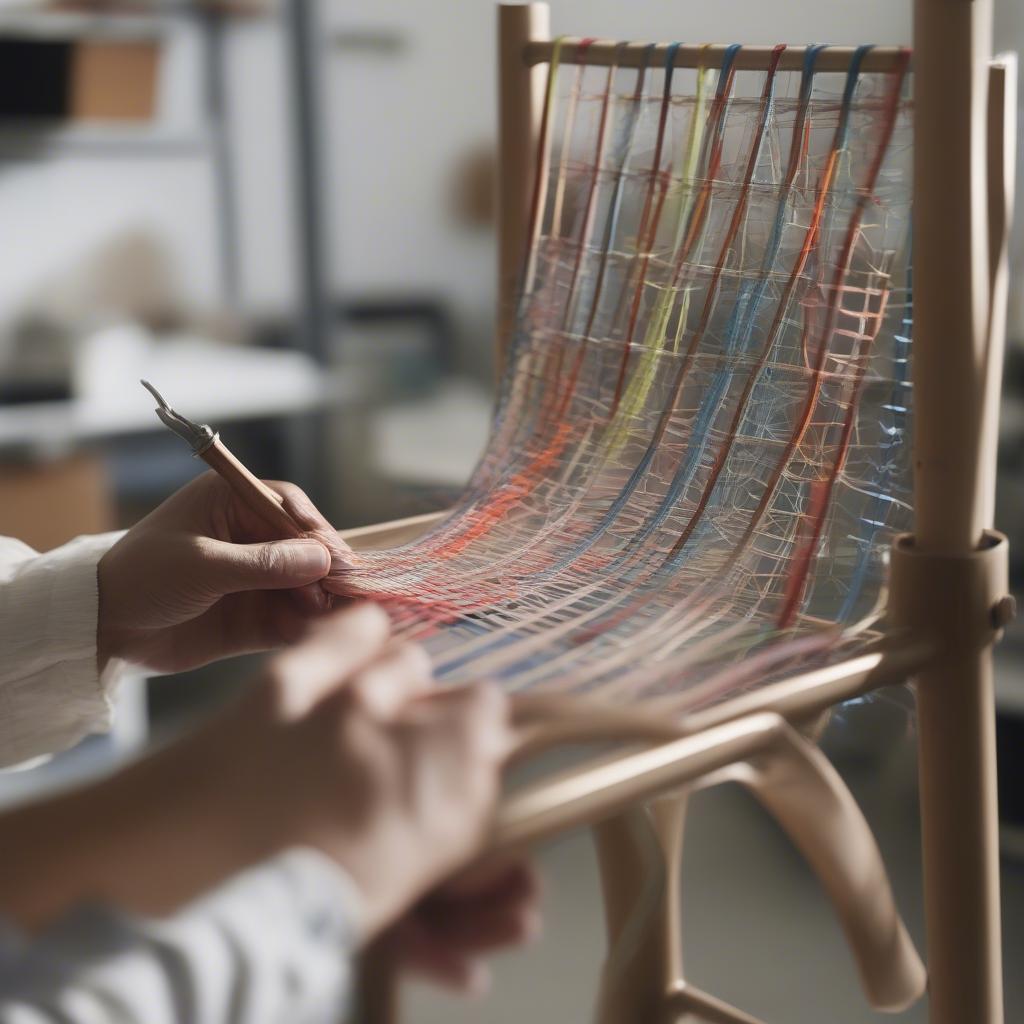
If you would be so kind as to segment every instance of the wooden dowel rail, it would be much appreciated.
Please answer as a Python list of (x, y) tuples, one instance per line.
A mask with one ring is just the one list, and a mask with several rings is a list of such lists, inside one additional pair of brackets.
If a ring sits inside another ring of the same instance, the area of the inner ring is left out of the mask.
[[(623, 48), (618, 41), (598, 40), (583, 48), (582, 38), (562, 37), (560, 59), (564, 64), (578, 61), (582, 50), (586, 65), (607, 66), (615, 63), (623, 67), (637, 68), (642, 65), (649, 45), (642, 43), (629, 43)], [(728, 48), (727, 44), (681, 45), (676, 52), (674, 66), (680, 68), (719, 67)], [(819, 53), (815, 63), (816, 70), (822, 72), (846, 72), (857, 49), (851, 46), (828, 46)], [(862, 68), (863, 72), (887, 72), (896, 68), (903, 49), (892, 46), (878, 46), (863, 57)], [(766, 70), (773, 50), (771, 46), (751, 45), (741, 47), (734, 60), (736, 70)], [(551, 41), (533, 41), (524, 46), (524, 63), (530, 67), (550, 62), (556, 44)], [(798, 71), (802, 69), (808, 46), (789, 46), (780, 57), (779, 70)], [(648, 59), (651, 68), (663, 68), (670, 43), (656, 44)]]
[(551, 781), (532, 786), (507, 798), (499, 810), (490, 846), (491, 851), (506, 852), (519, 849), (572, 828), (602, 820), (617, 811), (728, 765), (738, 763), (763, 751), (788, 728), (784, 719), (772, 713), (761, 713), (711, 729), (583, 768)]

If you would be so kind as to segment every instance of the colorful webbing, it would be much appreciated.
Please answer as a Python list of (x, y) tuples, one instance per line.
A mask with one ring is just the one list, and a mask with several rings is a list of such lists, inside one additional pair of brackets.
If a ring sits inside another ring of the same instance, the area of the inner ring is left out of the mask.
[[(604, 535), (621, 513), (648, 471), (664, 438), (681, 393), (691, 363), (704, 336), (717, 295), (717, 288), (733, 241), (742, 222), (752, 178), (760, 153), (760, 146), (771, 108), (775, 75), (784, 47), (776, 47), (773, 52), (762, 94), (758, 124), (750, 149), (740, 197), (722, 244), (698, 327), (688, 345), (686, 356), (677, 370), (669, 396), (660, 414), (657, 426), (642, 457), (596, 529), (556, 565), (559, 570), (579, 557)], [(631, 539), (630, 548), (642, 543), (660, 526), (691, 475), (703, 451), (691, 447), (690, 452), (674, 476), (667, 496), (655, 513)], [(719, 115), (715, 128), (718, 139), (717, 149), (713, 147), (709, 156), (709, 173), (702, 192), (704, 210), (708, 208), (708, 193), (721, 156), (721, 139), (724, 128), (722, 115), (733, 75), (733, 62), (740, 47), (732, 46), (726, 52), (718, 91)], [(716, 391), (705, 398), (704, 410), (716, 405), (721, 395)], [(703, 445), (703, 436), (697, 430), (690, 436), (697, 436)], [(629, 352), (626, 348), (623, 363)]]
[[(564, 569), (583, 554), (602, 537), (623, 510), (645, 474), (663, 437), (679, 394), (686, 371), (703, 335), (715, 293), (711, 291), (705, 304), (701, 327), (690, 343), (687, 361), (682, 364), (673, 392), (676, 398), (663, 409), (658, 428), (643, 457), (603, 519), (589, 536), (580, 541), (569, 554), (537, 575), (545, 577)], [(738, 206), (731, 223), (730, 231), (723, 244), (713, 280), (713, 289), (720, 278), (729, 248), (741, 222), (753, 172), (760, 150), (760, 143), (771, 108), (775, 75), (784, 47), (774, 49), (762, 95), (762, 110), (755, 142), (752, 146), (743, 187), (743, 202)], [(703, 449), (696, 448), (696, 458), (692, 453), (674, 477), (669, 493), (662, 505), (611, 567), (616, 570), (632, 557), (632, 552), (656, 529), (660, 527), (682, 489), (688, 483)], [(724, 115), (733, 77), (735, 57), (741, 47), (734, 43), (725, 53), (716, 96), (718, 108), (715, 126), (719, 141), (724, 130)], [(715, 408), (721, 396), (721, 382), (705, 403), (699, 427), (706, 429), (707, 410)], [(716, 156), (713, 147), (707, 159), (717, 164)], [(664, 125), (662, 117), (659, 121), (659, 138), (663, 133)], [(706, 192), (710, 179), (710, 173), (704, 187)], [(704, 436), (698, 428), (697, 437)], [(564, 444), (564, 434), (558, 439)]]
[[(762, 261), (760, 274), (749, 302), (737, 301), (736, 311), (742, 312), (744, 323), (739, 329), (742, 336), (741, 348), (745, 347), (768, 289), (771, 270), (778, 258), (792, 188), (801, 166), (805, 150), (802, 144), (812, 92), (815, 63), (824, 46), (818, 43), (807, 48), (803, 65), (797, 113), (792, 135), (788, 165), (778, 202), (770, 239)], [(797, 282), (804, 268), (809, 248), (806, 244), (793, 266), (758, 358), (753, 366), (738, 400), (724, 442), (716, 455), (704, 489), (694, 511), (666, 558), (666, 563), (676, 565), (682, 551), (707, 507), (719, 477), (724, 469), (747, 411), (747, 403), (777, 341)], [(828, 194), (830, 182), (821, 182), (819, 186), (823, 197)]]
[(905, 148), (909, 125), (891, 77), (862, 75), (863, 50), (842, 81), (819, 71), (821, 46), (808, 47), (796, 74), (773, 65), (736, 74), (737, 47), (727, 53), (713, 90), (705, 68), (684, 79), (666, 52), (666, 84), (652, 95), (649, 47), (634, 76), (620, 46), (610, 69), (585, 68), (587, 48), (549, 76), (539, 160), (547, 180), (534, 191), (529, 287), (524, 289), (514, 334), (517, 356), (507, 370), (491, 443), (455, 513), (424, 538), (397, 550), (363, 553), (351, 573), (351, 591), (387, 602), (399, 637), (425, 641), (443, 681), (454, 683), (491, 675), (509, 687), (592, 694), (606, 701), (660, 700), (667, 714), (716, 703), (734, 692), (862, 650), (869, 634), (846, 630), (871, 605), (881, 574), (880, 546), (905, 523), (910, 492), (900, 471), (907, 451), (906, 357), (910, 332), (899, 257), (909, 210)]
[[(664, 499), (645, 525), (631, 540), (630, 550), (640, 545), (656, 530), (660, 529), (686, 487), (690, 484), (703, 458), (710, 439), (710, 424), (719, 412), (731, 381), (736, 356), (749, 336), (749, 331), (737, 330), (737, 314), (746, 313), (744, 301), (740, 300), (735, 305), (726, 335), (725, 351), (730, 361), (715, 377), (708, 387), (690, 433), (691, 439), (686, 455), (677, 469)], [(717, 301), (720, 282), (727, 265), (733, 244), (745, 216), (753, 178), (760, 155), (765, 129), (772, 114), (776, 73), (784, 48), (780, 46), (773, 50), (762, 94), (762, 105), (738, 201), (714, 269), (698, 328), (689, 346), (695, 351), (704, 338), (714, 305)], [(705, 497), (673, 549), (672, 557), (678, 553), (706, 505)], [(780, 221), (785, 209), (785, 191), (780, 199), (776, 222)], [(630, 549), (612, 567), (619, 568)], [(768, 269), (762, 266), (762, 281)]]
[[(796, 556), (789, 580), (785, 602), (779, 615), (780, 628), (787, 628), (795, 617), (816, 554), (833, 489), (848, 452), (858, 399), (867, 369), (867, 353), (870, 348), (870, 339), (864, 343), (849, 402), (837, 455), (830, 472), (823, 484), (821, 499), (813, 503), (809, 538)], [(833, 299), (821, 348), (823, 355), (835, 329), (843, 281), (849, 269), (854, 245), (864, 213), (873, 196), (873, 190), (894, 129), (903, 81), (909, 66), (910, 54), (908, 50), (902, 50), (896, 71), (892, 72), (890, 88), (885, 102), (881, 135), (865, 184), (859, 191), (856, 208), (850, 220), (843, 252), (834, 270)], [(842, 126), (845, 143), (849, 120), (849, 107), (857, 83), (848, 81), (843, 107)], [(857, 49), (853, 65), (858, 74), (864, 56), (872, 47), (864, 46)]]
[[(822, 332), (812, 375), (807, 389), (802, 412), (797, 419), (795, 428), (763, 491), (761, 499), (733, 555), (737, 556), (760, 524), (761, 519), (773, 498), (780, 480), (809, 425), (820, 385), (831, 332), (834, 328), (838, 299), (837, 293), (830, 307), (826, 329)], [(840, 156), (846, 145), (851, 108), (864, 56), (872, 47), (863, 45), (856, 50), (846, 77), (839, 118), (823, 176), (818, 191), (818, 197), (803, 247), (801, 269), (818, 244), (822, 219), (837, 170)], [(840, 280), (847, 270), (844, 266)], [(820, 265), (823, 272), (825, 265), (823, 261)]]
[(580, 229), (580, 236), (577, 244), (565, 313), (562, 323), (562, 332), (567, 332), (574, 320), (579, 296), (577, 288), (580, 270), (587, 249), (596, 209), (597, 188), (603, 163), (609, 113), (611, 109), (611, 90), (615, 75), (618, 69), (619, 55), (626, 44), (620, 43), (616, 48), (614, 57), (608, 68), (601, 100), (601, 106), (591, 174), (587, 194), (584, 217)]
[(564, 38), (560, 36), (554, 40), (548, 70), (544, 104), (537, 145), (535, 178), (529, 217), (530, 230), (526, 252), (524, 254), (524, 266), (522, 288), (524, 296), (530, 293), (532, 286), (534, 249), (539, 235), (543, 209), (543, 199), (547, 182), (546, 168), (550, 150), (550, 124), (553, 117), (555, 91)]
[[(623, 400), (622, 414), (618, 418), (615, 433), (610, 443), (610, 455), (616, 455), (629, 438), (633, 421), (643, 408), (655, 378), (659, 356), (669, 343), (668, 324), (680, 289), (672, 284), (662, 289), (645, 334), (641, 359), (631, 379)], [(705, 62), (710, 43), (702, 47), (696, 71), (696, 87), (695, 100), (684, 150), (680, 188), (681, 200), (677, 214), (675, 238), (672, 248), (673, 260), (678, 258), (684, 230), (695, 196), (694, 186), (698, 162), (700, 144), (703, 137), (707, 71)], [(679, 324), (685, 325), (688, 309), (689, 291), (683, 293), (680, 307)], [(681, 333), (681, 328), (673, 338), (672, 350), (677, 352)]]
[(878, 537), (883, 530), (891, 529), (890, 514), (899, 504), (893, 493), (896, 472), (901, 469), (906, 473), (907, 465), (900, 465), (896, 456), (905, 442), (907, 430), (910, 358), (909, 353), (913, 332), (913, 291), (912, 244), (908, 244), (906, 266), (907, 293), (905, 313), (901, 320), (902, 333), (894, 335), (895, 344), (891, 359), (892, 385), (889, 402), (882, 406), (882, 411), (888, 414), (889, 423), (883, 428), (891, 440), (883, 446), (883, 451), (894, 453), (882, 463), (880, 478), (873, 482), (874, 491), (869, 494), (870, 505), (860, 517), (860, 522), (869, 528), (860, 538), (861, 552), (856, 566), (853, 571), (846, 597), (837, 615), (838, 621), (848, 621), (854, 613), (857, 602), (865, 585), (872, 561), (878, 558)]
[(551, 216), (551, 236), (561, 235), (560, 229), (566, 182), (569, 153), (576, 123), (576, 118), (586, 61), (586, 53), (596, 39), (589, 37), (581, 40), (577, 47), (575, 56), (577, 68), (574, 82), (571, 92), (565, 121), (564, 138), (559, 164)]
[[(556, 185), (549, 218), (548, 238), (553, 242), (562, 237), (561, 224), (571, 146), (576, 124), (576, 119), (586, 62), (586, 54), (595, 39), (591, 37), (582, 39), (576, 49), (575, 58), (577, 67), (567, 106), (563, 139), (556, 177)], [(556, 345), (549, 346), (543, 354), (540, 375), (545, 379), (552, 378), (557, 379), (561, 376), (564, 347), (560, 338), (556, 338)]]
[[(530, 481), (554, 463), (563, 451), (571, 433), (571, 429), (566, 423), (556, 427), (556, 434), (549, 444), (532, 458), (528, 464), (503, 484), (500, 498), (496, 500), (482, 517), (461, 533), (461, 539), (447, 542), (447, 550), (456, 551), (490, 531), (522, 494), (528, 493)], [(616, 180), (594, 295), (585, 336), (589, 336), (589, 332), (600, 301), (600, 289), (607, 263), (607, 258), (620, 210), (625, 164), (632, 146), (650, 58), (655, 47), (652, 43), (645, 49), (638, 73), (633, 102), (620, 145), (614, 159)], [(570, 397), (575, 388), (580, 364), (578, 361), (566, 385), (565, 394)], [(553, 103), (554, 81), (549, 77), (546, 112)], [(556, 60), (558, 53), (557, 46), (552, 61)], [(542, 173), (542, 164), (537, 173)], [(561, 404), (567, 404), (568, 397)]]
[[(734, 58), (741, 48), (741, 44), (731, 44), (725, 51), (719, 77), (715, 103), (712, 113), (713, 129), (718, 145), (717, 149), (713, 148), (708, 163), (707, 179), (701, 194), (706, 197), (711, 178), (717, 171), (716, 152), (720, 160), (721, 146), (721, 133), (724, 129), (725, 114), (734, 76)], [(627, 342), (624, 347), (608, 419), (613, 419), (617, 413), (623, 385), (630, 355), (630, 346), (635, 328), (635, 322), (646, 281), (642, 272), (635, 288), (627, 333)], [(656, 153), (660, 156), (661, 144), (664, 128), (664, 117), (667, 100), (663, 99)], [(626, 292), (624, 287), (612, 324), (613, 329), (617, 323)], [(643, 217), (638, 238), (643, 238)], [(644, 272), (648, 264), (646, 256), (642, 267)], [(688, 257), (690, 248), (688, 243), (684, 248)], [(645, 212), (647, 202), (645, 198)]]
[(684, 161), (685, 201), (680, 210), (672, 253), (677, 254), (683, 241), (683, 229), (688, 220), (695, 196), (694, 187), (696, 172), (699, 165), (700, 148), (702, 143), (704, 127), (704, 109), (706, 100), (707, 80), (710, 72), (706, 65), (710, 43), (701, 47), (696, 72), (696, 87), (694, 113), (691, 122), (686, 145), (686, 156)]
[[(637, 286), (634, 293), (624, 344), (624, 355), (616, 382), (609, 416), (614, 419), (618, 410), (625, 381), (628, 354), (634, 337), (640, 305), (647, 282), (647, 273), (661, 218), (662, 211), (671, 178), (671, 164), (667, 173), (663, 174), (660, 167), (672, 90), (672, 85), (676, 57), (681, 44), (676, 42), (669, 45), (666, 52), (662, 100), (659, 115), (658, 130), (647, 194), (638, 232), (638, 253), (640, 257)], [(658, 195), (652, 213), (651, 206), (652, 194), (656, 186)]]
[(608, 260), (612, 242), (616, 235), (621, 211), (626, 163), (633, 148), (650, 60), (655, 48), (653, 43), (644, 49), (638, 72), (630, 112), (622, 138), (622, 145), (617, 151), (615, 161), (616, 165), (615, 182), (606, 229), (601, 248), (601, 255), (587, 322), (583, 334), (589, 338), (592, 334), (595, 318), (599, 308), (608, 267)]

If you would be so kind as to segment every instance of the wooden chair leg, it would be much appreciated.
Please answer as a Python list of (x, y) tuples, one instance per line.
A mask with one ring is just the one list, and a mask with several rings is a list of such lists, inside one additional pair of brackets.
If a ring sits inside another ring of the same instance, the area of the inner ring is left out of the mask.
[(926, 986), (926, 971), (898, 912), (882, 857), (870, 828), (848, 788), (820, 749), (791, 729), (765, 755), (735, 769), (734, 778), (749, 789), (782, 826), (816, 874), (840, 920), (859, 970), (862, 984), (871, 1004), (878, 1010), (899, 1011), (921, 998)]
[(787, 832), (820, 879), (842, 923), (871, 1003), (878, 1009), (899, 1010), (917, 1000), (925, 990), (926, 972), (899, 916), (876, 842), (854, 799), (820, 750), (791, 729), (784, 731), (764, 754), (731, 766), (692, 784), (687, 791), (655, 801), (648, 810), (629, 810), (595, 829), (607, 920), (609, 952), (603, 973), (597, 1021), (601, 1024), (631, 1020), (674, 1021), (683, 1005), (703, 1019), (748, 1022), (742, 1013), (688, 986), (682, 974), (681, 871), (683, 828), (688, 793), (694, 788), (731, 780), (747, 786)]
[(608, 934), (608, 948), (596, 1017), (598, 1024), (623, 1024), (628, 1021), (648, 1021), (652, 1024), (676, 1024), (697, 1020), (713, 1024), (762, 1024), (757, 1019), (687, 983), (683, 977), (681, 894), (684, 824), (690, 790), (685, 789), (655, 800), (646, 808), (633, 809), (595, 828)]
[(685, 790), (657, 800), (648, 807), (632, 809), (594, 828), (604, 900), (608, 940), (608, 951), (603, 971), (596, 1018), (597, 1024), (622, 1024), (627, 1021), (660, 1021), (667, 996), (682, 986), (681, 867), (683, 832), (688, 795)]
[(919, 679), (917, 686), (920, 741), (920, 784), (926, 924), (930, 982), (930, 1024), (999, 1024), (1003, 1020), (1000, 934), (994, 703), (990, 650), (935, 666)]
[[(1000, 1024), (1003, 1018), (1002, 1002), (995, 746), (995, 717), (991, 649), (1007, 612), (1008, 558), (1006, 538), (987, 530), (984, 543), (974, 551), (947, 554), (930, 552), (908, 538), (900, 538), (893, 549), (891, 603), (894, 621), (923, 635), (933, 629), (938, 657), (916, 677), (919, 742), (919, 769), (928, 968), (931, 1024)], [(936, 594), (950, 595), (946, 602), (934, 600)]]
[(721, 1000), (690, 985), (670, 994), (666, 1000), (659, 1024), (689, 1024), (696, 1019), (707, 1024), (764, 1024), (760, 1020), (728, 1004)]

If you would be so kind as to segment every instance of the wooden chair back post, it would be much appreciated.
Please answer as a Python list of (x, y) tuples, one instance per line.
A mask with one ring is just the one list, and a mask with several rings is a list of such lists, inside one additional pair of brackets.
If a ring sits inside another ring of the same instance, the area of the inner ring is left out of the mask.
[(942, 657), (918, 676), (921, 804), (931, 1024), (1000, 1024), (1002, 1017), (994, 708), (991, 649), (1005, 604), (1006, 543), (991, 528), (1003, 323), (1001, 286), (1008, 198), (1006, 174), (1007, 73), (990, 71), (991, 0), (915, 0), (914, 344), (913, 365), (915, 432), (915, 534), (895, 546), (893, 563), (895, 619), (941, 639)]
[(498, 91), (499, 138), (498, 143), (498, 200), (497, 204), (498, 262), (496, 341), (496, 365), (499, 376), (515, 319), (516, 304), (529, 237), (533, 186), (536, 173), (537, 151), (545, 93), (546, 69), (543, 65), (529, 66), (524, 59), (529, 43), (549, 40), (549, 11), (546, 3), (530, 3), (519, 5), (498, 5), (499, 66)]

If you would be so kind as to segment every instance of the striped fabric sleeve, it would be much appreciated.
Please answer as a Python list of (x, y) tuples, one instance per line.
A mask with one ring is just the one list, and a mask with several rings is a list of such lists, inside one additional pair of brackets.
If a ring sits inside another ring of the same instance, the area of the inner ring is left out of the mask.
[(0, 766), (8, 766), (69, 747), (85, 734), (109, 729), (112, 695), (123, 666), (113, 662), (101, 676), (96, 663), (96, 636), (98, 605), (97, 564), (121, 534), (115, 533), (80, 538), (42, 555), (17, 540), (0, 536)]
[(325, 857), (311, 850), (295, 849), (242, 874), (167, 919), (151, 920), (128, 916), (103, 908), (83, 908), (31, 941), (9, 931), (0, 944), (0, 1024), (216, 1024), (334, 1024), (341, 1019), (349, 998), (353, 957), (360, 941), (360, 896), (347, 876)]

